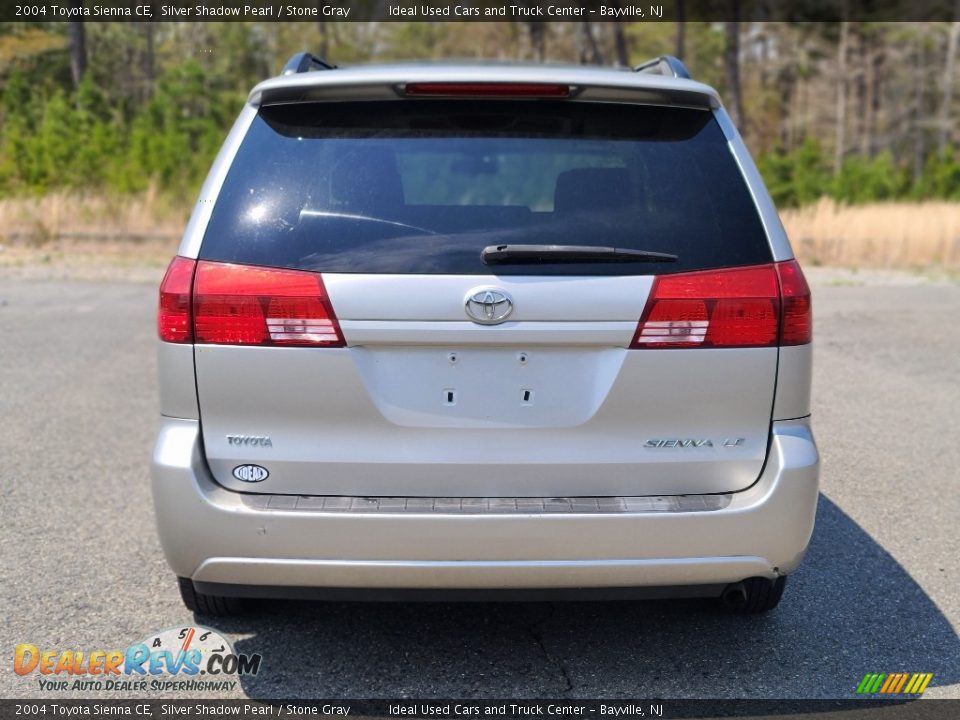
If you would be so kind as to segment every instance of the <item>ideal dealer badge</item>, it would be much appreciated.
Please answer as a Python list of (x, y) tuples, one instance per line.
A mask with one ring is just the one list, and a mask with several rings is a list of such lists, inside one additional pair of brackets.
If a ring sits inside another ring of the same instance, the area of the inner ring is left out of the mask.
[(269, 477), (269, 473), (267, 469), (261, 466), (253, 464), (247, 464), (238, 466), (233, 469), (232, 473), (235, 478), (244, 482), (248, 482), (252, 483), (261, 482), (265, 480)]

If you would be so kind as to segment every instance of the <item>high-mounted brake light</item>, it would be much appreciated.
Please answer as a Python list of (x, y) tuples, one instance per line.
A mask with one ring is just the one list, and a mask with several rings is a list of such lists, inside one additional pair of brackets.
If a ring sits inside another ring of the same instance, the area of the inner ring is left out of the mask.
[(407, 96), (427, 96), (442, 97), (447, 96), (502, 97), (510, 98), (519, 97), (540, 97), (563, 98), (570, 96), (570, 89), (569, 85), (537, 83), (494, 83), (472, 82), (468, 83), (452, 82), (417, 82), (404, 85), (404, 91)]
[(795, 261), (766, 265), (659, 276), (655, 280), (631, 348), (761, 347), (802, 344), (810, 340), (810, 297), (803, 275)]
[(197, 264), (193, 297), (194, 333), (196, 343), (248, 345), (280, 345), (336, 347), (345, 345), (340, 328), (319, 274), (308, 272), (201, 261)]
[(159, 292), (158, 325), (158, 334), (161, 340), (172, 343), (190, 343), (193, 338), (191, 316), (191, 291), (196, 262), (191, 259), (178, 256), (171, 261), (161, 284)]

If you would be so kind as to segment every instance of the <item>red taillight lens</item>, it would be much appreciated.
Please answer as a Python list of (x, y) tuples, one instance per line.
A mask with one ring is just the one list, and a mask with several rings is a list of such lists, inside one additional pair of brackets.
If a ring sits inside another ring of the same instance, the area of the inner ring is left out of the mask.
[(775, 346), (778, 333), (779, 295), (776, 272), (773, 265), (677, 274), (657, 277), (638, 327), (632, 348), (745, 347)]
[(158, 330), (159, 337), (162, 341), (174, 343), (190, 343), (193, 338), (191, 318), (191, 290), (196, 263), (194, 260), (178, 256), (171, 261), (161, 284), (159, 293)]
[(799, 265), (795, 260), (776, 264), (779, 279), (782, 301), (782, 318), (780, 344), (785, 346), (806, 344), (812, 340), (812, 310), (810, 289)]
[(810, 293), (798, 264), (794, 261), (759, 266), (658, 276), (655, 280), (631, 348), (761, 347), (803, 344), (811, 340)]
[(405, 94), (409, 96), (433, 96), (437, 97), (450, 96), (495, 97), (543, 97), (560, 98), (569, 97), (570, 89), (568, 85), (536, 83), (492, 83), (423, 82), (421, 83), (407, 83), (404, 87)]
[(281, 345), (334, 347), (344, 345), (343, 337), (319, 274), (307, 272), (201, 261), (197, 265), (193, 299), (195, 338), (197, 343), (251, 345)]

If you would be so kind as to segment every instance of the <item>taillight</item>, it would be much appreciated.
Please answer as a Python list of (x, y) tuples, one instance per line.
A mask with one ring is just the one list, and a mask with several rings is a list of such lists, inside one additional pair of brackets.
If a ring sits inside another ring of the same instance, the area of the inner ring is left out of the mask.
[(177, 256), (171, 261), (161, 284), (159, 294), (158, 323), (158, 333), (161, 340), (172, 343), (190, 343), (193, 338), (191, 318), (191, 290), (196, 263), (194, 260)]
[(418, 82), (406, 84), (403, 89), (407, 96), (420, 96), (443, 97), (447, 96), (492, 97), (541, 97), (562, 98), (569, 97), (570, 89), (569, 85), (538, 83), (458, 82)]
[(795, 261), (767, 265), (658, 276), (655, 280), (631, 348), (762, 347), (801, 344), (810, 341), (810, 297), (803, 275)]
[(795, 260), (776, 263), (780, 286), (782, 303), (781, 345), (785, 346), (806, 344), (812, 340), (812, 311), (810, 291), (799, 264)]
[(344, 345), (343, 337), (319, 274), (309, 272), (200, 261), (197, 265), (193, 297), (194, 333), (196, 343), (248, 345), (314, 346), (331, 347)]

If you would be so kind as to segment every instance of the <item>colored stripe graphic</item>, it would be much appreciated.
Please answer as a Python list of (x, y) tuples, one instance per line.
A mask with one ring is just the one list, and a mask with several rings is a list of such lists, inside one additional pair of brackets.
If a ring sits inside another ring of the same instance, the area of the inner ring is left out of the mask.
[(913, 693), (914, 687), (919, 685), (920, 674), (915, 673), (911, 677), (909, 682), (906, 687), (904, 691), (905, 693), (909, 694)]
[(866, 673), (856, 688), (856, 694), (922, 694), (932, 679), (933, 673)]
[(875, 693), (886, 676), (885, 674), (871, 673), (867, 673), (862, 680), (856, 691), (859, 694), (871, 694)]
[(900, 693), (902, 690), (909, 677), (909, 673), (901, 673), (900, 678), (898, 682), (891, 692), (896, 693)]

